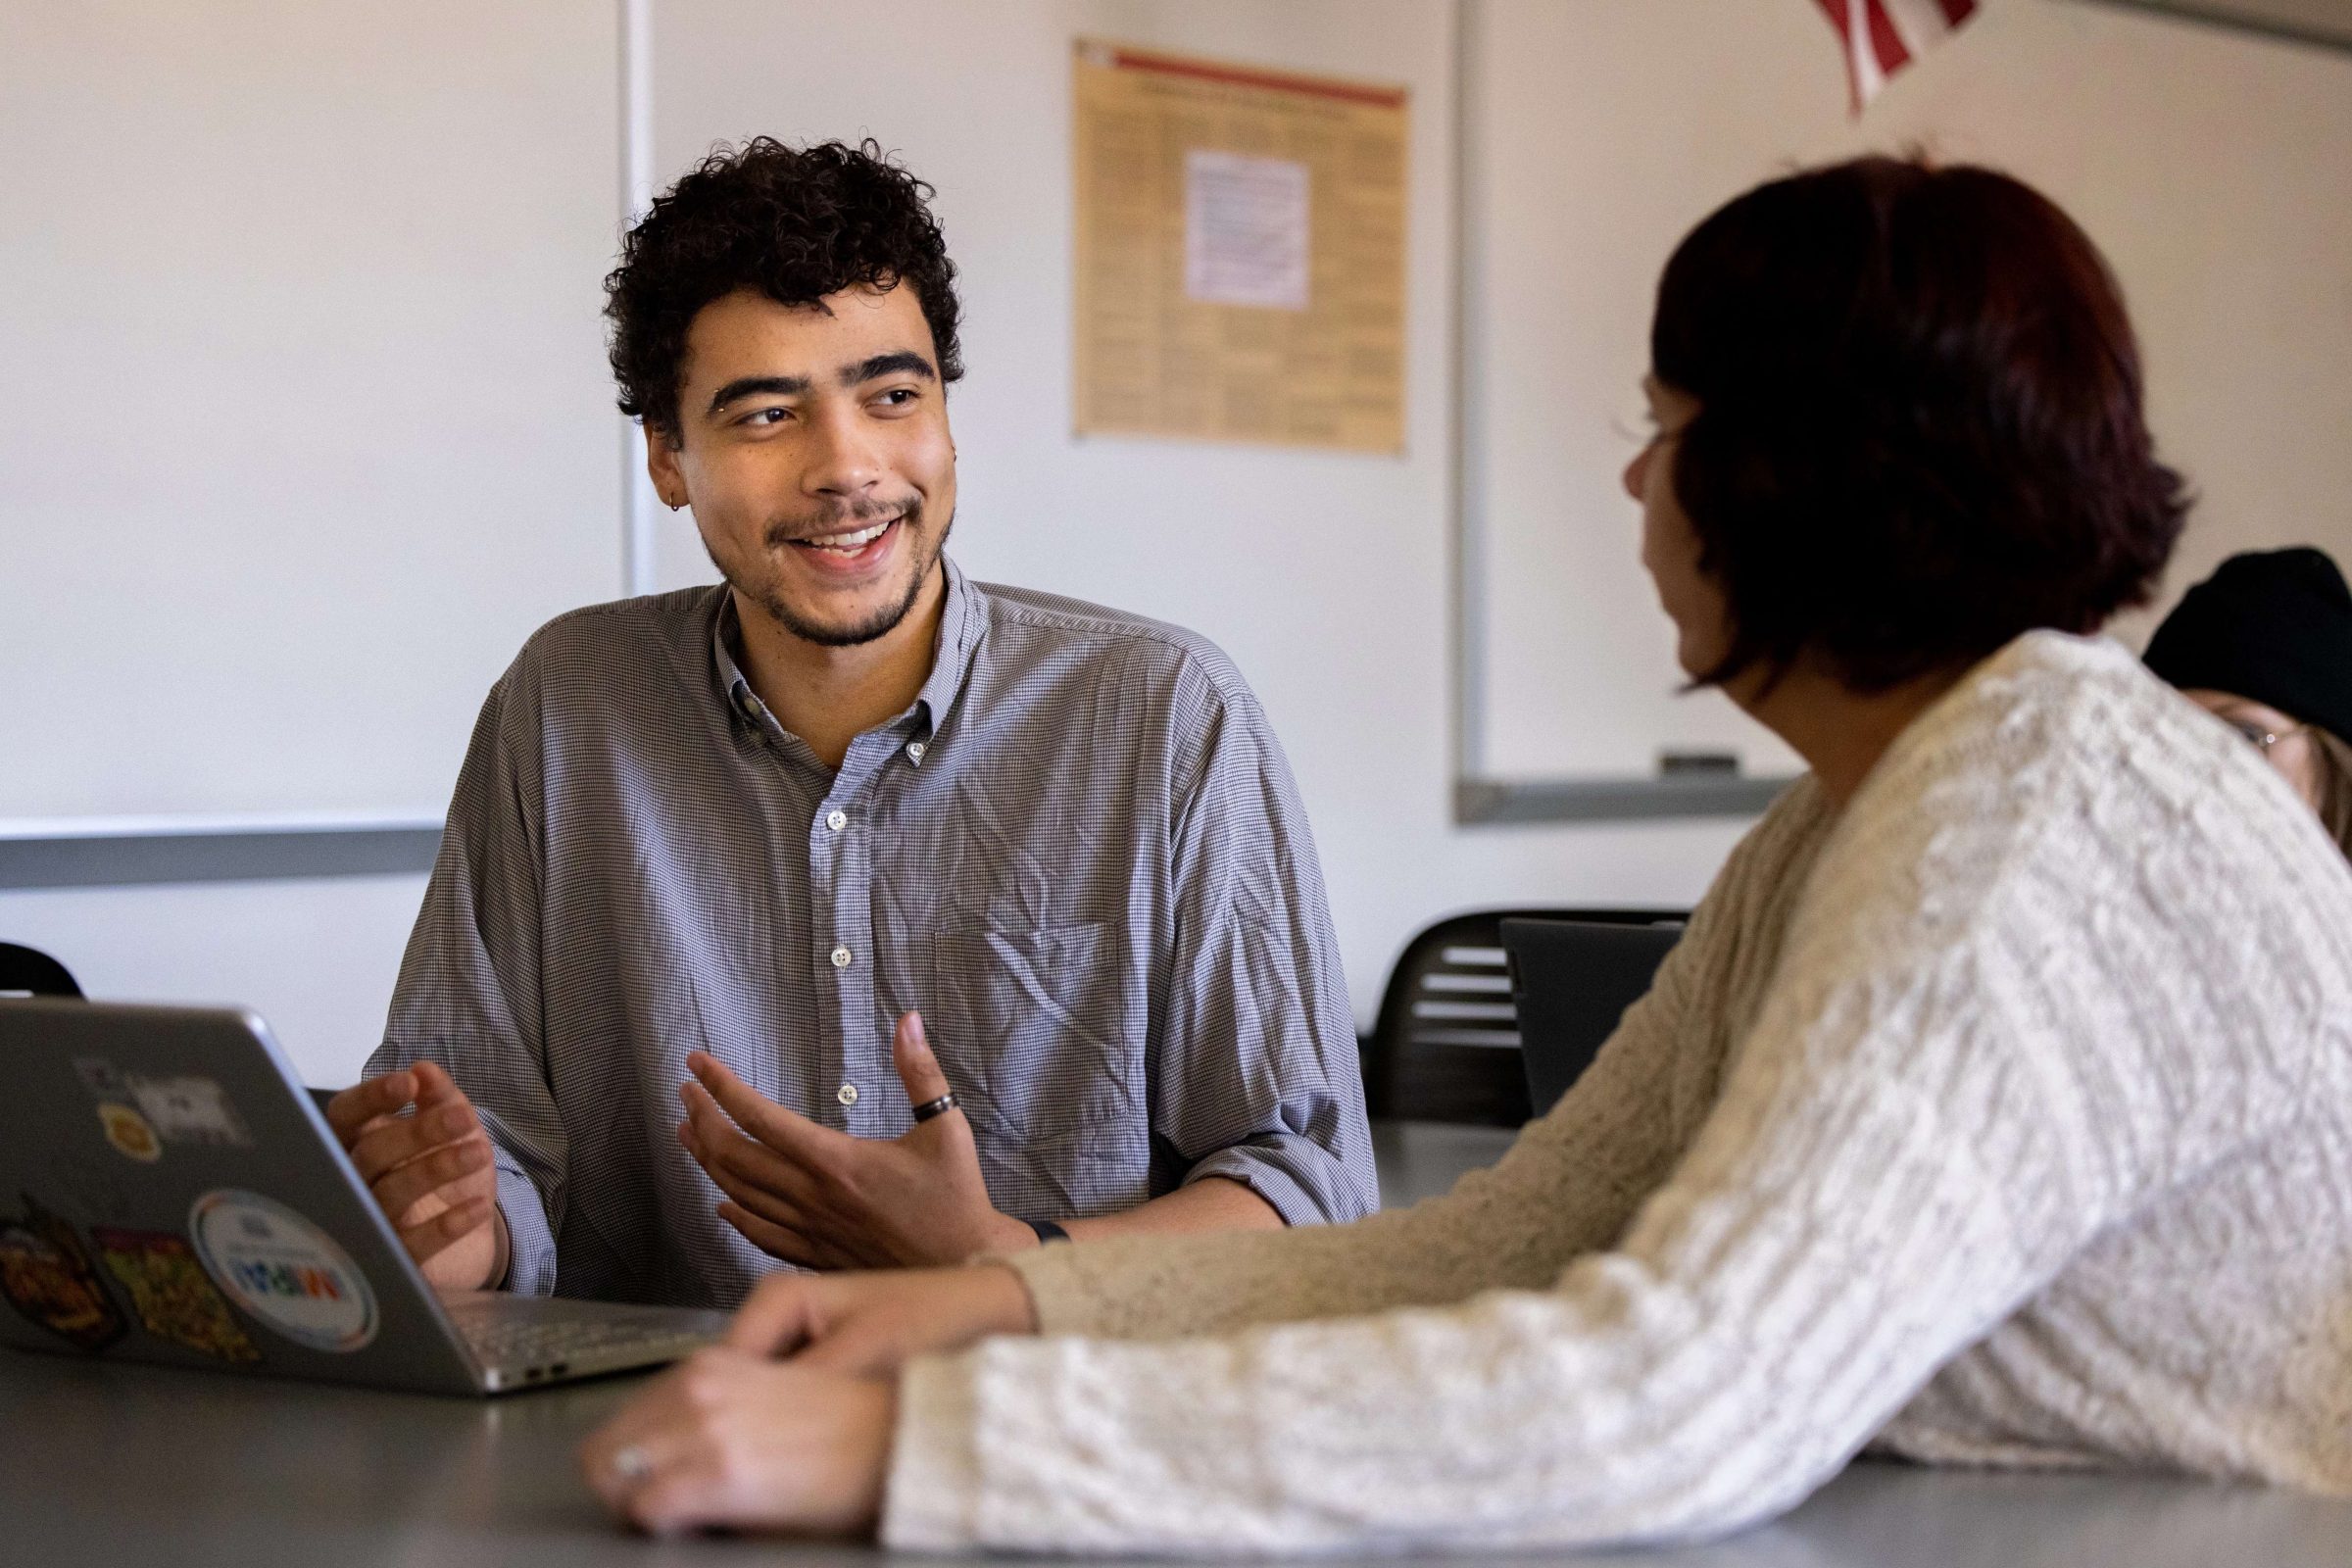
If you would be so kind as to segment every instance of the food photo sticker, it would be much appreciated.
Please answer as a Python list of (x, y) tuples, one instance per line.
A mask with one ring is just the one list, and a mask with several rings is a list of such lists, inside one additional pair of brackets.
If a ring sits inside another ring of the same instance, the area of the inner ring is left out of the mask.
[(97, 1113), (108, 1142), (118, 1152), (142, 1163), (154, 1163), (162, 1157), (162, 1143), (154, 1128), (138, 1110), (129, 1105), (115, 1102), (103, 1102), (97, 1107)]
[(127, 1333), (127, 1324), (101, 1282), (69, 1224), (41, 1207), (27, 1193), (22, 1216), (0, 1219), (0, 1290), (20, 1316), (88, 1352), (101, 1350)]
[(371, 1286), (349, 1256), (327, 1234), (292, 1208), (256, 1193), (224, 1189), (204, 1194), (191, 1208), (188, 1229), (204, 1270), (237, 1304), (266, 1327), (304, 1347), (336, 1353), (354, 1353), (373, 1341), (380, 1323)]
[(128, 1092), (162, 1143), (193, 1143), (251, 1148), (252, 1138), (220, 1084), (210, 1078), (190, 1075), (165, 1078), (129, 1077)]
[(134, 1315), (147, 1333), (159, 1339), (230, 1363), (253, 1364), (263, 1359), (259, 1349), (237, 1322), (226, 1301), (206, 1275), (190, 1244), (178, 1235), (92, 1226), (89, 1234), (107, 1269), (128, 1294)]

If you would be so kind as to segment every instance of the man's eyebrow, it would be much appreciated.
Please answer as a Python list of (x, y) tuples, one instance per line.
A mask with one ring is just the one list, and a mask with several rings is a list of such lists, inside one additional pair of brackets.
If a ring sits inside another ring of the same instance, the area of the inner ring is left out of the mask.
[(907, 349), (873, 356), (842, 368), (839, 374), (841, 384), (847, 389), (895, 373), (913, 373), (927, 380), (937, 381), (937, 372), (930, 361), (919, 353)]
[(811, 391), (809, 378), (795, 375), (771, 376), (741, 377), (722, 386), (713, 397), (707, 413), (714, 415), (726, 405), (740, 398), (757, 394), (767, 394), (783, 396), (800, 396)]

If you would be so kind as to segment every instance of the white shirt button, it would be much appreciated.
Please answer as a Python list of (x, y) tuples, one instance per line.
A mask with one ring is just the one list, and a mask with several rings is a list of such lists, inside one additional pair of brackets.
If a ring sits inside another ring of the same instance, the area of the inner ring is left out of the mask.
[(837, 1100), (844, 1107), (853, 1105), (858, 1101), (859, 1093), (855, 1084), (845, 1082), (838, 1088), (836, 1096)]
[(845, 969), (853, 963), (853, 955), (847, 947), (835, 947), (830, 956), (831, 961), (837, 969)]
[(927, 750), (927, 744), (921, 741), (909, 742), (906, 749), (906, 754), (911, 760), (917, 763), (921, 761)]
[(846, 828), (849, 818), (847, 812), (840, 809), (835, 809), (829, 813), (826, 819), (827, 826), (834, 832), (839, 832)]

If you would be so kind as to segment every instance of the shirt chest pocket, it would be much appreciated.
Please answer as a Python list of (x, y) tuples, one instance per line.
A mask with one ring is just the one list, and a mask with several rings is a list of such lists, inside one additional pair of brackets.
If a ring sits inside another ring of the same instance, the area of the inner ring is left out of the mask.
[(1056, 1142), (1109, 1122), (1141, 1122), (1144, 1114), (1139, 1009), (1119, 926), (1103, 923), (1022, 930), (984, 928), (941, 934), (934, 939), (931, 998), (925, 1020), (932, 1046), (956, 1081), (973, 1085), (984, 1102), (970, 1106), (977, 1121), (1027, 1145)]

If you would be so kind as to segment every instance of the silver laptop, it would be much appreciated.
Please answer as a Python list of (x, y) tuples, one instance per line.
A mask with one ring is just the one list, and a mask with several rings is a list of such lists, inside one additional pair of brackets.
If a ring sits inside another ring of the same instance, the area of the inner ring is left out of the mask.
[(420, 1276), (262, 1021), (249, 1011), (32, 999), (0, 1001), (0, 1340), (23, 1348), (455, 1395), (488, 1395), (666, 1362), (717, 1338), (727, 1319), (721, 1312), (475, 1293), (443, 1298)]

